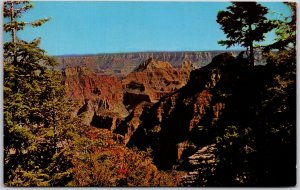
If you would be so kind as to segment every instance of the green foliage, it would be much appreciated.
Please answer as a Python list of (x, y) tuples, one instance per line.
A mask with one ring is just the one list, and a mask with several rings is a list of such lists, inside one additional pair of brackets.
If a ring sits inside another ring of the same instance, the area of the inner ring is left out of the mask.
[(235, 126), (229, 126), (227, 127), (226, 127), (224, 132), (223, 137), (217, 136), (216, 138), (216, 142), (219, 143), (223, 142), (223, 141), (227, 143), (229, 144), (227, 145), (221, 145), (225, 148), (227, 147), (225, 146), (229, 146), (233, 145), (233, 144), (239, 137), (239, 133), (237, 131), (237, 127)]
[(39, 47), (40, 39), (36, 39), (31, 42), (26, 42), (16, 38), (16, 31), (22, 30), (28, 24), (34, 27), (40, 26), (49, 19), (41, 19), (29, 23), (21, 21), (17, 21), (23, 13), (33, 7), (28, 1), (6, 1), (4, 5), (4, 16), (10, 19), (4, 26), (4, 30), (11, 33), (12, 41), (4, 44), (4, 163), (4, 183), (8, 186), (132, 186), (174, 186), (177, 182), (176, 173), (161, 172), (153, 165), (148, 153), (128, 149), (112, 136), (94, 131), (90, 127), (82, 125), (80, 118), (71, 117), (73, 104), (65, 97), (65, 90), (60, 72), (51, 69), (56, 63), (53, 58), (47, 56), (45, 51)]
[(19, 21), (18, 18), (21, 18), (23, 13), (26, 12), (32, 8), (33, 8), (33, 6), (29, 1), (25, 0), (26, 1), (6, 1), (4, 2), (3, 13), (4, 17), (10, 19), (10, 22), (4, 23), (3, 28), (5, 32), (10, 32), (12, 37), (12, 42), (17, 42), (17, 39), (16, 32), (20, 30), (23, 30), (26, 25), (29, 25), (33, 27), (37, 27), (40, 26), (46, 22), (50, 20), (50, 18), (39, 19), (31, 22)]
[(229, 47), (233, 46), (237, 44), (241, 45), (243, 47), (250, 48), (250, 61), (254, 66), (253, 42), (259, 42), (264, 40), (266, 33), (272, 30), (274, 26), (271, 21), (267, 20), (266, 15), (268, 13), (268, 9), (255, 2), (233, 2), (231, 6), (227, 7), (227, 11), (219, 11), (217, 17), (217, 21), (221, 26), (221, 28), (227, 36), (227, 40), (223, 40), (219, 41), (219, 44)]
[[(295, 110), (296, 94), (295, 96), (296, 84), (296, 3), (291, 3), (285, 3), (291, 9), (292, 13), (291, 17), (286, 17), (283, 21), (279, 20), (273, 21), (279, 23), (276, 31), (277, 37), (274, 43), (269, 45), (265, 47), (265, 55), (266, 55), (268, 64), (267, 65), (272, 72), (272, 78), (267, 86), (266, 100), (264, 102), (267, 109), (272, 109), (281, 115), (289, 114), (294, 112)], [(286, 123), (283, 124), (287, 125), (291, 124), (291, 126), (295, 124), (290, 122)], [(295, 122), (292, 115), (289, 121)], [(280, 50), (276, 52), (271, 50)], [(279, 105), (278, 102), (282, 102)], [(285, 120), (288, 118), (282, 118)], [(270, 107), (266, 106), (269, 105)]]
[(295, 50), (296, 44), (296, 3), (290, 2), (286, 2), (285, 4), (290, 8), (291, 12), (291, 16), (289, 17), (284, 17), (281, 19), (274, 20), (272, 21), (276, 27), (275, 31), (276, 35), (276, 37), (275, 42), (265, 47), (264, 50), (267, 53), (271, 54), (272, 52), (269, 51), (274, 50), (282, 50), (291, 51)]
[[(73, 139), (76, 135), (76, 125), (81, 122), (78, 119), (70, 117), (70, 104), (65, 97), (65, 89), (61, 82), (61, 75), (58, 71), (53, 71), (49, 69), (56, 64), (53, 58), (47, 56), (44, 50), (39, 47), (40, 41), (38, 38), (30, 42), (20, 40), (16, 41), (12, 37), (12, 42), (5, 43), (3, 47), (4, 49), (4, 172), (4, 181), (7, 186), (49, 186), (64, 185), (71, 174), (71, 159), (70, 152)], [(4, 24), (5, 31), (12, 32), (22, 30), (24, 26), (24, 22), (15, 20), (21, 17), (23, 12), (29, 10), (33, 6), (27, 1), (7, 1), (4, 5), (4, 16), (11, 20)], [(45, 20), (41, 20), (30, 23), (35, 26), (41, 25)]]
[(59, 179), (63, 179), (61, 175), (68, 176), (66, 172), (71, 165), (66, 163), (71, 159), (64, 156), (68, 141), (71, 141), (75, 132), (75, 119), (71, 119), (69, 112), (69, 104), (64, 96), (65, 94), (64, 87), (61, 83), (61, 76), (59, 72), (48, 70), (45, 66), (54, 65), (53, 59), (44, 54), (44, 51), (39, 48), (37, 41), (29, 43), (20, 41), (16, 43), (6, 43), (4, 46), (4, 128), (5, 170), (5, 184), (12, 186), (26, 186), (55, 185), (59, 184)]
[(295, 47), (296, 41), (296, 3), (286, 3), (292, 9), (292, 16), (284, 19), (272, 21), (276, 26), (275, 30), (277, 35), (275, 42), (265, 47), (264, 52), (267, 59), (267, 65), (246, 70), (244, 74), (239, 74), (239, 81), (233, 81), (237, 86), (231, 90), (232, 96), (226, 103), (226, 109), (224, 110), (216, 131), (217, 136), (216, 143), (218, 148), (217, 155), (220, 161), (214, 177), (212, 181), (214, 185), (221, 186), (290, 186), (295, 185), (296, 181), (296, 51)]

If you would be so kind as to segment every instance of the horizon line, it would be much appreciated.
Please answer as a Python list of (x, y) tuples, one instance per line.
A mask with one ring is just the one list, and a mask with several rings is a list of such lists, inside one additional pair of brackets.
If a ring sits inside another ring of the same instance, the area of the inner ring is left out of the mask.
[(92, 53), (88, 53), (68, 54), (54, 55), (50, 55), (48, 56), (57, 57), (68, 57), (75, 56), (73, 57), (88, 56), (93, 56), (104, 55), (121, 54), (128, 54), (133, 53), (131, 54), (140, 53), (179, 53), (186, 52), (184, 53), (201, 52), (211, 52), (215, 51), (218, 52), (225, 51), (223, 52), (241, 51), (245, 51), (245, 49), (235, 49), (233, 50), (181, 50), (183, 51), (177, 50), (173, 51), (165, 50), (156, 50), (150, 51), (152, 50), (142, 51), (137, 51), (119, 52), (110, 52)]

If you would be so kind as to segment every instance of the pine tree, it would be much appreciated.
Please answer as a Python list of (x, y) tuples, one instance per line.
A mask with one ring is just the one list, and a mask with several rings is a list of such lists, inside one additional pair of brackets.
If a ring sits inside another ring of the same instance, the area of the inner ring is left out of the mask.
[(288, 2), (290, 3), (284, 3), (291, 9), (291, 16), (285, 17), (282, 19), (273, 21), (277, 26), (275, 30), (276, 36), (275, 42), (267, 46), (264, 49), (267, 56), (267, 67), (269, 68), (271, 75), (269, 83), (267, 85), (267, 90), (264, 94), (265, 96), (264, 104), (265, 110), (264, 120), (261, 121), (265, 124), (265, 131), (266, 136), (265, 140), (267, 145), (266, 148), (260, 151), (266, 153), (263, 155), (272, 161), (264, 166), (263, 170), (269, 174), (274, 173), (273, 177), (270, 181), (277, 179), (275, 184), (283, 186), (291, 186), (296, 184), (296, 124), (296, 41), (296, 3)]
[(33, 8), (33, 6), (30, 2), (25, 0), (26, 1), (6, 1), (4, 2), (4, 6), (3, 13), (5, 18), (9, 18), (10, 22), (4, 24), (4, 31), (6, 32), (10, 32), (11, 34), (11, 39), (13, 43), (17, 42), (17, 39), (16, 32), (20, 30), (23, 30), (26, 25), (30, 25), (34, 27), (36, 27), (40, 26), (46, 22), (49, 21), (50, 18), (39, 19), (35, 21), (30, 22), (18, 21), (17, 19), (21, 17), (23, 13), (27, 11), (32, 8)]
[(254, 64), (254, 47), (253, 43), (263, 41), (265, 37), (265, 34), (273, 29), (273, 23), (266, 18), (266, 14), (268, 13), (268, 9), (255, 2), (233, 2), (231, 6), (227, 7), (227, 11), (220, 11), (217, 16), (217, 21), (221, 26), (221, 28), (227, 36), (227, 40), (222, 40), (217, 43), (230, 47), (239, 44), (243, 47), (250, 48), (250, 61), (253, 66)]
[(7, 186), (50, 186), (65, 185), (70, 177), (72, 170), (70, 151), (73, 140), (76, 136), (76, 124), (80, 122), (75, 118), (70, 117), (69, 110), (71, 106), (65, 97), (65, 89), (61, 82), (61, 74), (57, 71), (49, 69), (57, 64), (52, 57), (47, 56), (45, 51), (39, 47), (40, 39), (36, 39), (31, 42), (27, 42), (17, 38), (16, 31), (24, 29), (25, 24), (33, 26), (40, 26), (49, 19), (42, 19), (29, 23), (17, 20), (22, 16), (23, 12), (29, 10), (33, 6), (27, 1), (8, 1), (4, 3), (4, 17), (9, 18), (8, 22), (4, 24), (4, 30), (11, 33), (12, 38), (11, 41), (4, 44), (4, 158), (4, 181)]
[[(218, 137), (216, 139), (218, 150), (217, 154), (220, 159), (219, 165), (213, 181), (220, 186), (294, 186), (296, 183), (296, 3), (286, 3), (291, 9), (291, 16), (278, 20), (271, 20), (275, 27), (276, 39), (272, 44), (264, 47), (264, 53), (267, 59), (267, 64), (250, 70), (248, 76), (244, 74), (239, 76), (239, 80), (247, 81), (246, 85), (240, 85), (237, 90), (230, 92), (236, 96), (226, 103), (229, 114), (227, 115), (225, 109), (219, 123)], [(247, 122), (235, 115), (231, 117), (231, 113), (237, 113), (237, 111), (247, 116)], [(250, 94), (255, 92), (256, 96), (252, 95), (246, 98), (243, 93)], [(240, 103), (246, 100), (250, 103), (246, 106)], [(228, 122), (233, 122), (235, 126), (228, 126)], [(252, 112), (256, 114), (246, 114)]]

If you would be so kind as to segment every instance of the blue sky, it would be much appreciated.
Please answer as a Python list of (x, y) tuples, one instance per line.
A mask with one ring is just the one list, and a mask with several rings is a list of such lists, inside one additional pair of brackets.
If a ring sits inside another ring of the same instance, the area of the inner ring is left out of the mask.
[[(19, 32), (18, 35), (21, 39), (30, 40), (40, 36), (42, 39), (41, 47), (51, 55), (82, 54), (110, 53), (121, 52), (158, 51), (188, 51), (211, 50), (222, 50), (226, 48), (217, 44), (217, 41), (226, 38), (216, 21), (217, 12), (226, 8), (231, 3), (227, 2), (120, 2), (65, 2), (54, 1), (50, 2), (34, 2), (35, 7), (24, 15), (23, 20), (29, 21), (50, 16), (52, 18), (49, 22), (38, 28), (31, 28), (27, 27), (24, 31)], [(262, 3), (272, 11), (289, 15), (289, 9), (281, 3), (276, 2)], [(4, 35), (6, 41), (9, 35)], [(273, 35), (269, 35), (269, 42)], [(235, 47), (231, 49), (239, 49), (239, 47)]]

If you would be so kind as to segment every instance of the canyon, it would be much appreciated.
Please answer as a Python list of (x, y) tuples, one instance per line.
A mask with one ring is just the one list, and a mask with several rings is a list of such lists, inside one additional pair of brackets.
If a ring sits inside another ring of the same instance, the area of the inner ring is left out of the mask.
[(150, 58), (139, 65), (136, 69), (126, 76), (122, 77), (118, 75), (109, 75), (101, 73), (97, 73), (85, 66), (67, 67), (63, 69), (63, 83), (65, 84), (67, 91), (67, 95), (75, 104), (75, 110), (73, 115), (82, 115), (85, 124), (108, 129), (115, 130), (117, 125), (139, 104), (143, 102), (155, 103), (162, 97), (167, 95), (184, 86), (187, 82), (189, 78), (189, 74), (192, 70), (193, 66), (190, 61), (184, 61), (180, 68), (173, 68), (170, 63), (156, 60)]
[(225, 102), (221, 98), (217, 98), (214, 90), (221, 78), (228, 78), (221, 70), (236, 59), (232, 53), (224, 53), (213, 58), (210, 64), (198, 69), (194, 67), (191, 60), (184, 60), (177, 68), (168, 62), (149, 58), (142, 62), (126, 76), (121, 76), (117, 74), (107, 74), (96, 72), (85, 66), (67, 67), (63, 69), (64, 82), (67, 88), (68, 95), (78, 106), (74, 114), (82, 115), (86, 124), (94, 127), (108, 129), (122, 136), (124, 145), (131, 147), (136, 147), (141, 150), (145, 150), (149, 147), (153, 150), (152, 154), (154, 163), (159, 169), (166, 170), (174, 169), (188, 171), (182, 179), (182, 185), (186, 186), (193, 185), (198, 179), (198, 175), (208, 173), (203, 170), (203, 163), (200, 159), (211, 159), (208, 166), (211, 171), (217, 164), (217, 159), (214, 152), (210, 152), (207, 158), (205, 148), (211, 146), (215, 150), (210, 129), (214, 128), (225, 106)]
[[(66, 86), (68, 95), (76, 104), (74, 115), (82, 115), (86, 124), (98, 128), (107, 129), (120, 136), (124, 145), (130, 148), (136, 147), (140, 150), (146, 150), (150, 148), (154, 164), (161, 170), (172, 170), (185, 171), (186, 175), (182, 176), (182, 186), (203, 186), (214, 183), (215, 177), (219, 177), (224, 163), (218, 151), (222, 149), (224, 140), (220, 137), (228, 135), (228, 130), (237, 130), (236, 126), (248, 126), (250, 122), (261, 123), (257, 115), (261, 108), (259, 99), (263, 99), (262, 91), (270, 77), (264, 73), (270, 73), (267, 66), (263, 66), (264, 60), (259, 58), (255, 67), (251, 67), (247, 59), (237, 53), (228, 52), (222, 53), (218, 54), (206, 63), (202, 58), (202, 63), (198, 64), (200, 59), (186, 59), (184, 52), (181, 58), (171, 59), (168, 53), (158, 55), (163, 56), (156, 58), (153, 53), (149, 58), (143, 54), (119, 54), (112, 60), (131, 60), (131, 64), (122, 64), (102, 65), (92, 61), (84, 62), (82, 57), (63, 57), (60, 67), (63, 71), (63, 81)], [(233, 182), (239, 184), (244, 183), (249, 177), (241, 170), (237, 169), (233, 175), (239, 176)], [(255, 152), (252, 145), (241, 144), (246, 156)], [(212, 54), (203, 54), (208, 61)], [(103, 55), (103, 59), (111, 60), (111, 57)], [(140, 60), (139, 64), (134, 62), (134, 58)], [(242, 131), (247, 135), (244, 131), (251, 130), (246, 127)], [(78, 61), (73, 65), (69, 65), (72, 61)]]
[[(215, 56), (222, 52), (218, 51), (205, 51), (201, 52), (158, 52), (136, 53), (108, 54), (77, 56), (64, 56), (56, 57), (59, 64), (56, 68), (63, 71), (63, 82), (66, 86), (67, 90), (67, 94), (75, 104), (75, 110), (73, 115), (82, 115), (85, 124), (107, 129), (121, 131), (126, 138), (125, 143), (129, 142), (129, 139), (139, 124), (136, 120), (141, 116), (143, 109), (151, 104), (157, 103), (165, 97), (179, 90), (194, 79), (190, 79), (190, 74), (193, 70), (204, 67), (210, 63)], [(256, 55), (257, 64), (263, 64), (264, 62), (259, 51)], [(227, 53), (233, 56), (239, 55), (240, 51), (231, 51)], [(176, 100), (176, 96), (166, 104), (171, 104)], [(163, 113), (158, 112), (158, 116), (162, 119)], [(196, 123), (200, 119), (195, 118), (192, 122)], [(213, 77), (219, 77), (219, 73), (215, 73)], [(203, 111), (203, 104), (199, 109)], [(208, 85), (214, 85), (214, 81)], [(164, 110), (160, 106), (158, 110)], [(134, 121), (128, 121), (130, 117)], [(211, 96), (207, 93), (205, 96)], [(219, 107), (223, 107), (220, 103)], [(202, 98), (207, 99), (207, 97)]]

